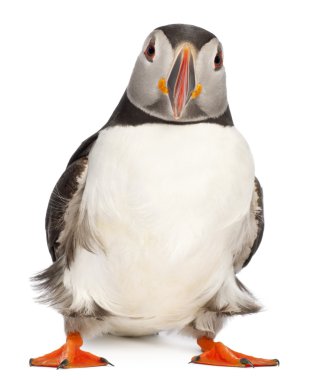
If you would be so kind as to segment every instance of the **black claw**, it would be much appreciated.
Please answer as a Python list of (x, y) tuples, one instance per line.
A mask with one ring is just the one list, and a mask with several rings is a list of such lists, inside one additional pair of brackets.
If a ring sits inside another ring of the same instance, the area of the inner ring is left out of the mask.
[(248, 359), (246, 358), (242, 358), (241, 360), (240, 358), (240, 363), (243, 365), (250, 365), (253, 369), (254, 367), (254, 366), (252, 362)]
[(277, 359), (273, 359), (276, 363), (277, 367), (278, 366), (280, 365), (280, 361)]
[(65, 359), (58, 365), (57, 370), (63, 368), (65, 368), (69, 363), (68, 359)]
[(33, 366), (32, 361), (33, 361), (32, 357), (30, 360), (29, 358), (29, 366)]
[(200, 355), (196, 356), (192, 357), (192, 358), (190, 362), (187, 364), (194, 363), (200, 360)]
[(102, 363), (106, 363), (106, 365), (108, 365), (115, 366), (106, 359), (102, 357), (101, 356), (100, 360)]

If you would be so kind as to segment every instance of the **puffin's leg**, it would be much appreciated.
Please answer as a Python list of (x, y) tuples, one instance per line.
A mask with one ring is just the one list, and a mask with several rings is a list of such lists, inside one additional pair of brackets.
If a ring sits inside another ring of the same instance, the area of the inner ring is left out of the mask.
[(203, 354), (195, 356), (191, 359), (191, 363), (204, 364), (218, 366), (246, 367), (278, 366), (280, 362), (276, 359), (264, 359), (258, 358), (251, 356), (242, 354), (232, 350), (220, 342), (215, 342), (211, 339), (205, 336), (203, 336), (197, 340), (198, 345), (202, 348)]
[(79, 368), (84, 367), (105, 366), (108, 364), (113, 365), (105, 359), (101, 357), (96, 356), (88, 352), (83, 351), (79, 348), (83, 345), (83, 341), (79, 332), (72, 332), (67, 335), (66, 342), (61, 348), (43, 356), (33, 359), (29, 359), (30, 366), (40, 366), (60, 368)]

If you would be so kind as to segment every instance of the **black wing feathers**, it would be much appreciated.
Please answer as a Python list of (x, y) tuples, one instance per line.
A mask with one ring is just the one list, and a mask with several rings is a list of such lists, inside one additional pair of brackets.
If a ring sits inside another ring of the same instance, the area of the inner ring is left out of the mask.
[(264, 216), (263, 195), (263, 191), (261, 186), (260, 183), (257, 178), (255, 178), (255, 182), (254, 191), (256, 192), (257, 196), (257, 205), (255, 213), (255, 218), (257, 223), (258, 229), (256, 239), (255, 239), (248, 257), (245, 261), (242, 267), (243, 268), (247, 266), (251, 260), (253, 256), (259, 247), (263, 236), (264, 228)]
[(98, 137), (99, 132), (97, 132), (84, 141), (82, 143), (72, 156), (69, 161), (66, 169), (58, 181), (51, 195), (47, 209), (45, 225), (46, 230), (47, 244), (53, 261), (57, 261), (57, 252), (59, 245), (57, 241), (61, 232), (64, 228), (64, 216), (69, 202), (78, 189), (78, 182), (77, 180), (83, 171), (84, 171), (87, 164), (87, 157), (94, 143)]

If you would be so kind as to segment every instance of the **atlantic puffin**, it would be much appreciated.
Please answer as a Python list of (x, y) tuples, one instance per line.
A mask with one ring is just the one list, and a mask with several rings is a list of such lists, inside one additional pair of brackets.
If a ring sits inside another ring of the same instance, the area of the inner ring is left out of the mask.
[(174, 24), (156, 28), (147, 37), (140, 52), (127, 88), (117, 107), (104, 127), (83, 142), (72, 156), (51, 195), (46, 216), (46, 237), (53, 264), (33, 278), (41, 292), (40, 298), (63, 315), (67, 342), (57, 350), (29, 361), (30, 365), (63, 368), (102, 366), (112, 364), (106, 359), (81, 350), (82, 338), (105, 334), (140, 336), (171, 330), (183, 331), (196, 338), (202, 352), (191, 359), (192, 363), (222, 366), (249, 367), (278, 365), (278, 359), (262, 359), (236, 352), (214, 339), (229, 316), (259, 312), (261, 306), (237, 277), (237, 273), (249, 263), (261, 242), (264, 227), (262, 187), (255, 175), (253, 159), (248, 144), (234, 125), (227, 99), (226, 80), (222, 44), (214, 34), (199, 27), (183, 24)]

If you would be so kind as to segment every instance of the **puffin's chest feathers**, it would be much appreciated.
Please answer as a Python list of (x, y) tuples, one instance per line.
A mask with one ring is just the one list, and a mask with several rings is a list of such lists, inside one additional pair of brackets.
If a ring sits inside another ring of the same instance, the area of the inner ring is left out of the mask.
[(190, 317), (216, 292), (231, 265), (232, 258), (230, 254), (224, 256), (230, 236), (249, 209), (253, 186), (254, 172), (251, 154), (245, 141), (235, 128), (224, 128), (218, 125), (200, 124), (179, 126), (147, 124), (139, 127), (114, 127), (102, 131), (89, 156), (87, 178), (81, 206), (86, 210), (90, 224), (103, 243), (106, 252), (99, 254), (87, 254), (83, 251), (77, 254), (70, 272), (71, 278), (77, 279), (76, 272), (81, 273), (81, 283), (73, 288), (92, 298), (101, 306), (119, 315), (137, 317), (153, 317), (157, 315), (170, 315), (175, 319)]
[(237, 220), (247, 212), (252, 195), (254, 174), (253, 162), (247, 143), (234, 127), (223, 127), (216, 124), (204, 124), (190, 125), (163, 125), (147, 124), (137, 127), (114, 127), (102, 131), (95, 146), (89, 156), (89, 163), (84, 200), (91, 212), (106, 222), (134, 224), (142, 231), (141, 226), (158, 234), (169, 224), (177, 231), (189, 225), (194, 231), (195, 223), (211, 229), (222, 228)]

